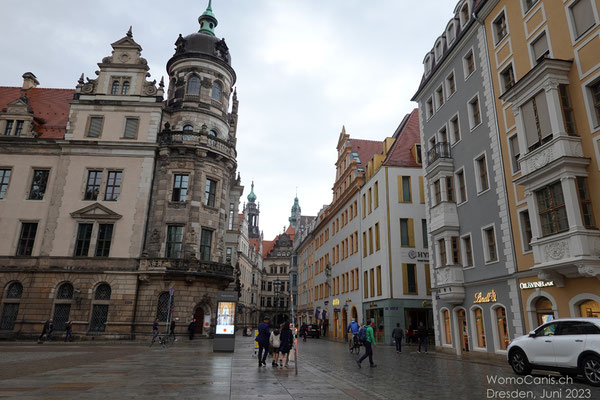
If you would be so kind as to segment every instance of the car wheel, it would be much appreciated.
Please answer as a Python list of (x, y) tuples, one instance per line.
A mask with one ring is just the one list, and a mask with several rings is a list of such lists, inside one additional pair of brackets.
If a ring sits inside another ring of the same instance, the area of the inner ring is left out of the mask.
[(510, 353), (510, 364), (514, 372), (519, 375), (525, 375), (530, 374), (532, 369), (524, 352), (520, 349), (516, 349)]
[(588, 356), (583, 360), (582, 365), (582, 372), (585, 379), (588, 383), (594, 386), (600, 386), (600, 358), (596, 356)]

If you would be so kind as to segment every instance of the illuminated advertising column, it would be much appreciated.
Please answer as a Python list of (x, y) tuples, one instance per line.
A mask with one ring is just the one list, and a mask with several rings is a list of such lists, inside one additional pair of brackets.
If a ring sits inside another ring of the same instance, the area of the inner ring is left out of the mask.
[(217, 296), (217, 304), (216, 325), (215, 334), (213, 342), (213, 352), (233, 352), (235, 343), (235, 316), (237, 305), (238, 296), (237, 292), (219, 292)]

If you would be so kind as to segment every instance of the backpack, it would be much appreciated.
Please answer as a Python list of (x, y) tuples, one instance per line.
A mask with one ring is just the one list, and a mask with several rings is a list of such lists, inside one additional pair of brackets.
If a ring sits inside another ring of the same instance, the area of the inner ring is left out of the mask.
[(358, 332), (358, 340), (363, 343), (365, 343), (367, 340), (367, 330), (366, 326), (364, 326), (360, 328)]

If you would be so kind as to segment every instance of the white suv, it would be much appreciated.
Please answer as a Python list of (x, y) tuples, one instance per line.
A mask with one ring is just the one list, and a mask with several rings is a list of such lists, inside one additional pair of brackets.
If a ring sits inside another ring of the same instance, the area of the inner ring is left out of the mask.
[(600, 318), (566, 318), (551, 321), (539, 327), (527, 335), (515, 339), (510, 342), (507, 351), (508, 361), (516, 374), (523, 375), (529, 374), (532, 369), (538, 369), (558, 371), (564, 374), (582, 374), (586, 381), (595, 386), (600, 386)]

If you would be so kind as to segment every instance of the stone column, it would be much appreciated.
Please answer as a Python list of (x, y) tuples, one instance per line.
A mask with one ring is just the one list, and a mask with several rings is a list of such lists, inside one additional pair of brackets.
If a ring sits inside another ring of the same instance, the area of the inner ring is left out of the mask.
[(579, 204), (579, 201), (576, 184), (574, 176), (561, 177), (561, 184), (568, 220), (569, 230), (577, 230), (584, 229), (581, 211)]
[(538, 207), (537, 206), (535, 194), (531, 191), (527, 190), (525, 194), (528, 207), (532, 233), (532, 242), (540, 238), (542, 230), (541, 229), (541, 224), (540, 224)]
[(547, 105), (548, 103), (550, 121), (554, 137), (561, 136), (568, 136), (564, 128), (564, 124), (561, 104), (559, 92), (558, 88), (559, 84), (557, 81), (552, 80), (547, 82), (544, 86), (546, 97)]

